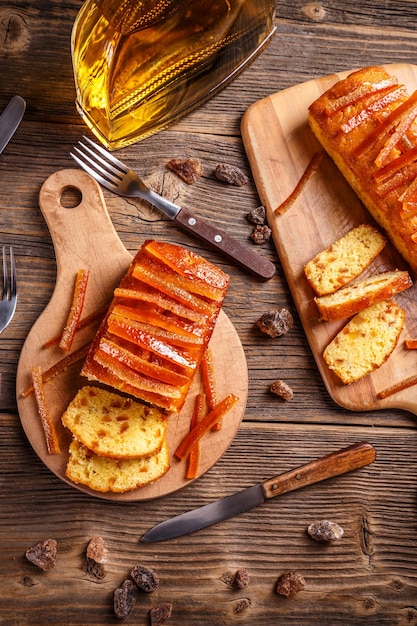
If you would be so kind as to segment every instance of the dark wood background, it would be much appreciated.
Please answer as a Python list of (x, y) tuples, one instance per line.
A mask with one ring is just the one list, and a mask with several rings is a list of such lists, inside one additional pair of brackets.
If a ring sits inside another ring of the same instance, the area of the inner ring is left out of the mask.
[[(148, 609), (163, 601), (174, 603), (170, 625), (217, 626), (224, 624), (289, 625), (388, 625), (417, 624), (416, 530), (417, 436), (414, 415), (402, 411), (350, 412), (338, 407), (329, 397), (317, 370), (272, 244), (260, 247), (259, 252), (277, 264), (277, 275), (264, 284), (212, 253), (141, 202), (104, 193), (113, 223), (127, 249), (135, 252), (147, 236), (182, 243), (222, 266), (233, 278), (224, 308), (242, 340), (249, 368), (249, 394), (246, 415), (237, 436), (227, 453), (204, 477), (175, 494), (147, 503), (115, 504), (90, 497), (61, 482), (38, 460), (23, 432), (16, 409), (15, 376), (20, 351), (29, 330), (52, 296), (56, 271), (54, 249), (38, 205), (38, 193), (44, 180), (56, 170), (74, 166), (68, 152), (86, 130), (76, 111), (70, 52), (71, 27), (82, 2), (74, 0), (2, 0), (0, 7), (0, 109), (18, 92), (27, 102), (26, 116), (15, 136), (0, 158), (0, 244), (14, 244), (18, 267), (19, 300), (16, 317), (0, 338), (0, 624), (10, 626), (29, 624), (84, 625), (118, 623), (112, 612), (113, 592), (138, 562), (156, 569), (162, 581), (156, 595), (141, 595), (130, 623), (148, 624)], [(265, 96), (321, 75), (377, 63), (414, 63), (417, 56), (417, 4), (409, 0), (301, 2), (277, 2), (276, 17), (277, 33), (267, 49), (225, 90), (170, 129), (117, 152), (159, 190), (217, 223), (245, 242), (252, 230), (245, 215), (260, 203), (252, 179), (243, 189), (221, 185), (212, 174), (217, 162), (233, 163), (251, 176), (240, 134), (240, 118), (250, 105)], [(245, 487), (364, 438), (376, 446), (378, 461), (364, 470), (267, 502), (260, 508), (187, 537), (158, 544), (139, 544), (139, 537), (157, 522)], [(166, 174), (166, 162), (174, 155), (196, 156), (203, 162), (205, 174), (195, 186), (175, 185)], [(85, 573), (84, 550), (90, 538), (99, 533), (110, 551), (106, 578), (98, 584)], [(294, 328), (284, 337), (274, 340), (258, 332), (256, 320), (273, 307), (288, 307), (295, 317)], [(59, 556), (56, 568), (45, 574), (25, 561), (26, 548), (50, 536), (58, 541)], [(305, 533), (309, 522), (324, 518), (335, 520), (345, 528), (343, 540), (327, 546), (314, 543)], [(285, 569), (298, 569), (306, 577), (307, 589), (291, 600), (275, 593), (277, 578)], [(223, 581), (224, 572), (247, 568), (251, 584), (242, 591), (230, 589)], [(294, 389), (294, 399), (288, 403), (268, 393), (269, 383), (281, 377)], [(248, 599), (248, 609), (237, 613), (240, 599)]]

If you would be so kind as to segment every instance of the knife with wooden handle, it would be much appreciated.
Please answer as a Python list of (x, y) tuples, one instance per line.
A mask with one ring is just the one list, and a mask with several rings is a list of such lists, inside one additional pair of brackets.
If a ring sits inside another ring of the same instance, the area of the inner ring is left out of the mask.
[(275, 476), (235, 494), (164, 521), (154, 527), (141, 537), (141, 542), (157, 542), (185, 535), (250, 510), (260, 505), (267, 499), (361, 468), (373, 462), (376, 458), (376, 452), (373, 446), (367, 442), (360, 442), (353, 445), (312, 461), (302, 466), (280, 475)]

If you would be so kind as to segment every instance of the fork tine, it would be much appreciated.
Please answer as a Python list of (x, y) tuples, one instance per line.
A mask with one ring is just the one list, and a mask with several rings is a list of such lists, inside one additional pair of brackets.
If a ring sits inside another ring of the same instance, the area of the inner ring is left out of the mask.
[[(75, 154), (71, 152), (70, 154), (75, 161), (88, 173), (106, 188), (113, 192), (117, 193), (117, 186), (106, 179), (99, 174), (95, 170), (82, 160)], [(85, 158), (88, 158), (77, 148), (73, 148), (76, 150)], [(93, 165), (95, 164), (90, 160)]]
[(120, 169), (123, 173), (127, 173), (129, 171), (125, 164), (120, 161), (104, 148), (94, 142), (88, 137), (84, 135), (83, 138), (86, 141), (98, 152), (105, 157), (107, 163), (109, 160), (114, 165)]
[[(99, 155), (95, 155), (87, 146), (85, 146), (80, 142), (78, 142), (83, 150), (81, 150), (75, 145), (74, 149), (85, 161), (101, 175), (105, 178), (111, 183), (117, 185), (121, 178), (120, 171), (116, 170), (111, 164), (105, 162)], [(85, 151), (91, 154), (93, 158), (90, 157)]]
[(11, 270), (10, 285), (10, 292), (11, 296), (15, 296), (17, 292), (16, 273), (16, 266), (13, 248), (14, 247), (10, 246), (10, 253), (9, 251), (10, 257)]
[(2, 298), (8, 298), (8, 272), (7, 267), (6, 250), (5, 246), (2, 246), (2, 252), (3, 274), (3, 283), (2, 294)]

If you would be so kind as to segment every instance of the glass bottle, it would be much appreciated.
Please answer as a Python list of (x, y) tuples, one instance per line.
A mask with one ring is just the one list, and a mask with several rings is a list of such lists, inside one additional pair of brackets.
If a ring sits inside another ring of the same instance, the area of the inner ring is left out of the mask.
[(110, 149), (116, 149), (144, 138), (168, 126), (204, 102), (237, 75), (262, 49), (274, 32), (275, 0), (85, 0), (74, 23), (71, 44), (76, 90), (76, 102), (79, 113), (98, 139)]

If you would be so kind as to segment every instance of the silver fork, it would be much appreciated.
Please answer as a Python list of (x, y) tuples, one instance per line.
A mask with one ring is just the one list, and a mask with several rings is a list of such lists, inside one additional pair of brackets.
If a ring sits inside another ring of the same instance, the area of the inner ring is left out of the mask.
[(8, 272), (6, 246), (2, 246), (3, 282), (0, 301), (0, 333), (4, 331), (12, 319), (15, 313), (17, 301), (17, 293), (16, 270), (15, 260), (12, 245), (9, 249), (10, 265), (10, 277)]
[(75, 161), (104, 187), (121, 196), (139, 197), (148, 201), (162, 211), (171, 219), (176, 221), (183, 229), (197, 237), (255, 275), (265, 280), (272, 278), (276, 270), (275, 265), (210, 223), (203, 221), (194, 214), (162, 197), (147, 186), (133, 170), (129, 168), (101, 146), (96, 144), (85, 135), (83, 138), (86, 143), (79, 141), (70, 154)]

